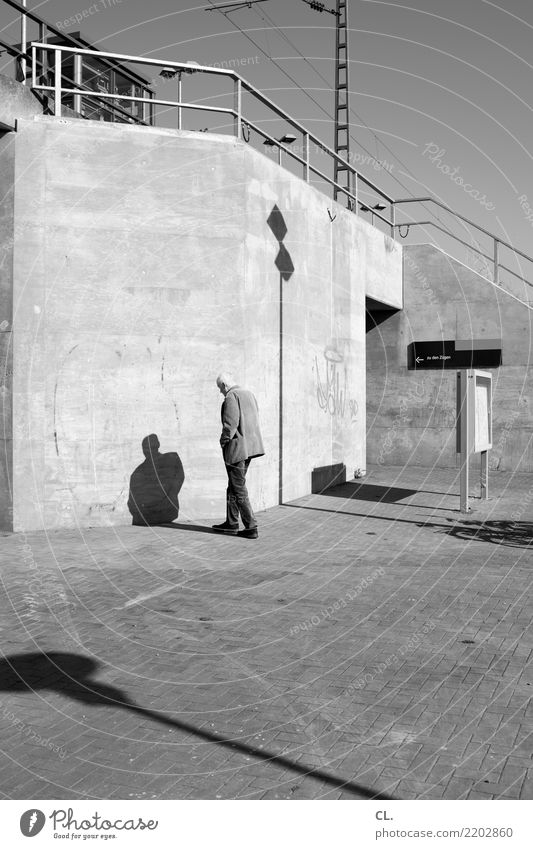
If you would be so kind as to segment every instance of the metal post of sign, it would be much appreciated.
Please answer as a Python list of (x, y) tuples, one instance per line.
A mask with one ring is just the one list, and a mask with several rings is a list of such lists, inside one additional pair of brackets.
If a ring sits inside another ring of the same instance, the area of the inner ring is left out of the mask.
[(466, 513), (470, 512), (469, 501), (469, 470), (470, 448), (470, 418), (469, 401), (468, 382), (470, 375), (468, 370), (457, 371), (457, 445), (460, 455), (460, 509), (462, 513)]
[(483, 501), (488, 499), (488, 451), (482, 451), (480, 454), (481, 465), (480, 468), (480, 497)]

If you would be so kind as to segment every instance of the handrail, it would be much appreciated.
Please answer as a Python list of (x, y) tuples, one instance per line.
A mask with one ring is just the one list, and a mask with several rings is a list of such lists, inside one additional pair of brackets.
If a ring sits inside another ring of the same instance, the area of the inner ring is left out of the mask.
[[(404, 222), (399, 224), (395, 224), (395, 228), (418, 226), (432, 226), (459, 242), (468, 249), (473, 251), (492, 263), (493, 258), (478, 248), (466, 242), (451, 231), (437, 223), (430, 220), (422, 221)], [(516, 272), (501, 263), (498, 266), (503, 270), (511, 274), (529, 286), (533, 288), (533, 283), (526, 279)]]
[(358, 174), (359, 179), (390, 203), (394, 204), (394, 199), (361, 174), (321, 140), (308, 131), (306, 127), (287, 113), (259, 90), (249, 83), (236, 71), (197, 64), (191, 65), (190, 63), (164, 60), (160, 60), (102, 51), (96, 51), (60, 45), (44, 44), (32, 42), (32, 47), (51, 50), (57, 50), (101, 57), (111, 58), (121, 62), (133, 62), (137, 64), (191, 71), (230, 77), (237, 82), (247, 91), (252, 94), (272, 111), (302, 133), (308, 135), (310, 141), (314, 142), (321, 150), (347, 167), (352, 174)]
[[(63, 31), (16, 0), (0, 0), (20, 14), (23, 21), (28, 19), (39, 25), (39, 42), (31, 42), (32, 54), (32, 88), (37, 91), (52, 91), (54, 95), (54, 114), (61, 115), (61, 95), (66, 94), (98, 101), (114, 100), (109, 108), (136, 123), (147, 124), (144, 120), (121, 108), (120, 101), (177, 107), (181, 115), (181, 108), (227, 114), (233, 118), (235, 135), (240, 139), (244, 124), (277, 147), (279, 164), (283, 152), (303, 166), (304, 178), (309, 183), (311, 173), (317, 175), (346, 198), (348, 209), (357, 214), (362, 203), (359, 199), (359, 185), (365, 186), (390, 205), (390, 215), (388, 219), (374, 208), (370, 208), (373, 224), (376, 217), (390, 228), (392, 237), (402, 227), (430, 225), (492, 262), (494, 270), (494, 283), (499, 286), (499, 269), (504, 270), (531, 286), (529, 281), (499, 262), (499, 246), (505, 247), (521, 258), (533, 263), (533, 258), (433, 197), (394, 199), (373, 182), (360, 173), (351, 164), (265, 95), (233, 70), (194, 64), (193, 71), (232, 79), (234, 84), (234, 109), (181, 102), (181, 78), (177, 101), (155, 99), (145, 80), (132, 69), (121, 65), (120, 70), (126, 78), (142, 85), (151, 94), (149, 98), (124, 95), (83, 88), (78, 80), (73, 89), (62, 87), (61, 58), (63, 53), (94, 56), (110, 69), (116, 69), (116, 62), (173, 69), (179, 72), (191, 72), (191, 63), (155, 59), (90, 49), (81, 41)], [(395, 223), (395, 208), (406, 203), (432, 203), (479, 232), (492, 239), (494, 251), (491, 257), (434, 221)], [(279, 140), (270, 135), (242, 115), (242, 92), (246, 91), (303, 136), (304, 156), (300, 156)], [(311, 142), (337, 164), (342, 164), (351, 176), (347, 186), (342, 186), (310, 162), (310, 146)], [(56, 72), (53, 85), (37, 84), (37, 51), (39, 50), (55, 51), (56, 60), (54, 66)], [(0, 40), (1, 45), (22, 62), (24, 72), (29, 59), (24, 36), (20, 51)], [(68, 43), (52, 44), (45, 41), (48, 31)], [(354, 191), (349, 190), (353, 183)]]
[[(311, 142), (335, 161), (342, 162), (353, 176), (356, 185), (362, 183), (390, 204), (391, 220), (387, 219), (376, 210), (371, 212), (394, 232), (394, 201), (390, 196), (361, 174), (338, 154), (326, 145), (316, 136), (233, 70), (215, 68), (208, 66), (183, 62), (163, 60), (89, 49), (85, 47), (59, 45), (47, 43), (32, 42), (32, 88), (36, 91), (54, 91), (54, 115), (61, 116), (61, 95), (95, 96), (79, 88), (71, 89), (62, 87), (60, 73), (55, 74), (54, 85), (37, 83), (37, 51), (54, 51), (56, 57), (54, 66), (61, 70), (61, 57), (65, 53), (111, 60), (120, 63), (126, 62), (155, 67), (170, 68), (179, 72), (194, 72), (229, 78), (234, 82), (235, 104), (233, 109), (194, 104), (150, 98), (149, 103), (155, 105), (166, 105), (229, 114), (234, 118), (235, 135), (240, 138), (243, 123), (252, 128), (302, 164), (307, 180), (311, 171), (315, 173), (347, 197), (352, 209), (357, 212), (357, 191), (353, 193), (316, 168), (309, 160), (309, 147)], [(302, 134), (306, 142), (306, 158), (300, 157), (276, 139), (266, 133), (242, 115), (242, 90), (247, 92)], [(120, 102), (147, 102), (141, 97), (101, 92), (94, 95)]]
[(23, 53), (21, 50), (17, 49), (8, 43), (1, 39), (0, 40), (0, 47), (7, 52), (12, 56), (16, 58), (22, 57), (28, 59), (31, 57), (28, 53)]
[(484, 228), (454, 210), (435, 198), (429, 196), (421, 198), (405, 198), (393, 201), (395, 205), (403, 203), (413, 203), (431, 202), (439, 206), (459, 219), (474, 227), (496, 241), (500, 244), (508, 248), (521, 256), (525, 259), (533, 262), (533, 258), (513, 246)]
[(512, 274), (531, 286), (533, 285), (527, 280), (500, 263), (499, 258), (499, 249), (500, 245), (507, 248), (517, 255), (528, 261), (533, 263), (533, 258), (517, 248), (451, 208), (435, 198), (428, 196), (420, 198), (405, 198), (394, 201), (395, 206), (406, 203), (433, 203), (460, 220), (473, 227), (486, 236), (493, 240), (493, 257), (489, 257), (480, 250), (464, 241), (455, 234), (432, 221), (422, 222), (406, 222), (392, 225), (396, 228), (425, 225), (431, 225), (445, 233), (468, 248), (477, 252), (492, 262), (494, 271), (494, 283), (499, 286), (499, 272), (500, 268)]
[[(65, 32), (57, 28), (46, 19), (32, 11), (15, 0), (1, 0), (7, 5), (20, 12), (22, 16), (28, 18), (39, 25), (40, 28), (44, 27), (55, 35), (79, 48), (85, 48), (87, 45)], [(132, 75), (132, 78), (138, 83), (146, 85), (146, 81), (132, 70), (128, 68), (123, 68), (124, 76)], [(27, 54), (19, 54), (27, 59)], [(51, 49), (57, 45), (49, 45)]]

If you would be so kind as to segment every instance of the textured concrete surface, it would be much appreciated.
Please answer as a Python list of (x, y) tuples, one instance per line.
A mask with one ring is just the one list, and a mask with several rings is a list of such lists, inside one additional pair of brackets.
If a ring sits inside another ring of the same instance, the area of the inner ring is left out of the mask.
[(407, 347), (414, 340), (502, 338), (503, 366), (492, 370), (493, 376), (493, 448), (489, 455), (490, 468), (511, 471), (533, 471), (533, 384), (531, 367), (533, 348), (533, 311), (517, 299), (431, 245), (417, 245), (404, 247), (404, 310), (386, 318), (367, 333), (367, 454), (369, 463), (455, 467), (457, 460), (455, 450), (455, 371), (407, 371)]
[[(213, 378), (225, 368), (258, 396), (267, 453), (250, 471), (251, 497), (260, 510), (278, 502), (279, 442), (280, 274), (275, 262), (282, 241), (296, 270), (282, 286), (283, 340), (283, 495), (289, 499), (310, 492), (312, 468), (344, 461), (350, 475), (365, 462), (364, 298), (367, 286), (383, 283), (383, 298), (401, 297), (401, 249), (364, 221), (339, 207), (334, 222), (328, 214), (329, 198), (244, 144), (223, 136), (40, 117), (19, 122), (16, 145), (14, 294), (15, 300), (14, 387), (14, 529), (128, 523), (126, 504), (128, 476), (140, 461), (140, 440), (151, 431), (159, 434), (163, 451), (178, 450), (187, 475), (180, 499), (194, 517), (217, 518), (226, 481), (218, 444), (220, 399)], [(274, 233), (266, 222), (276, 204), (286, 223), (282, 233)]]
[(15, 149), (14, 144), (15, 134), (10, 132), (0, 133), (0, 528), (12, 530), (12, 366), (13, 272), (14, 228), (14, 173)]
[(376, 469), (365, 479), (263, 513), (258, 541), (221, 537), (194, 527), (65, 529), (4, 536), (0, 557), (2, 577), (0, 687), (0, 792), (4, 798), (169, 798), (366, 798), (378, 794), (403, 799), (532, 799), (533, 791), (531, 571), (533, 476), (494, 473), (492, 501), (478, 502), (471, 516), (458, 514), (458, 483), (454, 470)]
[(29, 118), (33, 116), (42, 114), (42, 106), (37, 96), (32, 93), (29, 87), (24, 86), (12, 79), (0, 73), (0, 123), (11, 129), (15, 127), (17, 120), (21, 118)]
[(399, 244), (389, 236), (382, 233), (379, 238), (374, 239), (366, 244), (366, 253), (364, 260), (367, 276), (365, 291), (366, 296), (374, 299), (391, 308), (401, 309), (403, 305), (403, 295), (402, 286), (398, 284), (398, 280), (394, 272), (389, 276), (384, 273), (383, 251), (391, 256), (391, 271), (395, 266), (395, 262), (398, 256)]
[[(48, 103), (48, 96), (44, 94), (37, 95), (31, 91), (29, 84), (24, 86), (13, 78), (0, 74), (0, 128), (15, 130), (19, 119), (27, 119), (44, 114), (53, 114), (53, 99), (50, 97), (50, 107)], [(62, 106), (63, 117), (78, 119), (81, 117), (67, 106)]]

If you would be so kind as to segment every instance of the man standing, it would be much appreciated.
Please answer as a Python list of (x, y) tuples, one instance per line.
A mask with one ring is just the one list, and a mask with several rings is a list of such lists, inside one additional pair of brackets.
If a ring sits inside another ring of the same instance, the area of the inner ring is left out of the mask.
[[(252, 458), (265, 455), (264, 448), (259, 426), (257, 401), (251, 392), (238, 386), (230, 375), (220, 374), (217, 378), (217, 385), (224, 398), (221, 410), (222, 430), (220, 441), (228, 478), (228, 485), (226, 495), (226, 521), (212, 528), (219, 532), (254, 539), (258, 537), (257, 522), (250, 503), (246, 483), (246, 475)], [(239, 532), (239, 513), (245, 529)]]

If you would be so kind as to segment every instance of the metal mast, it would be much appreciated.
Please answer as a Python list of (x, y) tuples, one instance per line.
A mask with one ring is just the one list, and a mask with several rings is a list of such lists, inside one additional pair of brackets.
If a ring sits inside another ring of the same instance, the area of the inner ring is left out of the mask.
[[(336, 25), (336, 52), (335, 75), (335, 128), (334, 151), (348, 163), (344, 165), (335, 159), (334, 176), (335, 182), (350, 191), (350, 173), (348, 169), (349, 157), (349, 140), (350, 136), (349, 123), (349, 81), (348, 48), (348, 0), (337, 0), (336, 9), (337, 18)], [(334, 197), (336, 201), (340, 190), (334, 187)]]
[[(346, 164), (336, 159), (334, 166), (334, 182), (351, 192), (351, 178), (348, 166), (350, 158), (349, 144), (350, 132), (349, 107), (349, 68), (348, 45), (348, 0), (336, 0), (336, 9), (328, 8), (323, 0), (303, 0), (311, 9), (320, 13), (328, 13), (336, 16), (335, 94), (335, 115), (334, 148), (335, 152)], [(257, 3), (269, 1), (267, 0), (234, 0), (217, 4), (210, 0), (211, 5), (207, 10), (217, 9), (226, 15), (228, 11), (244, 8), (250, 8)], [(344, 192), (334, 187), (334, 199)]]

